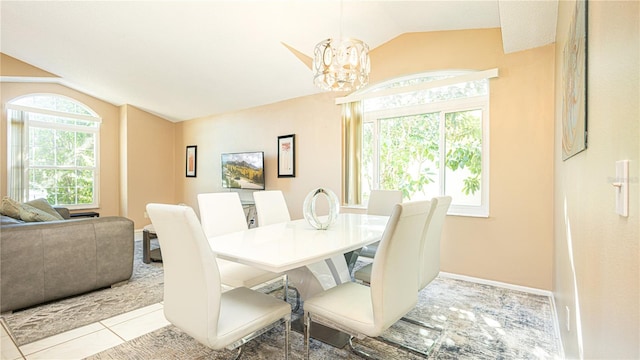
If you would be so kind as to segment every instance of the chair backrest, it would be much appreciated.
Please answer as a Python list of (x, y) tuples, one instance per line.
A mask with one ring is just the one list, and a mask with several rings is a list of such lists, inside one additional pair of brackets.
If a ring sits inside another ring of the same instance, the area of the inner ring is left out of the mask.
[(390, 326), (412, 309), (416, 305), (418, 293), (417, 288), (418, 281), (419, 261), (418, 251), (426, 222), (431, 206), (431, 201), (415, 201), (396, 204), (389, 219), (376, 253), (373, 264), (370, 284), (374, 316), (374, 325), (380, 332)]
[(447, 212), (452, 200), (451, 196), (445, 196), (441, 197), (436, 197), (431, 200), (433, 209), (428, 217), (421, 244), (420, 255), (419, 290), (421, 290), (437, 277), (440, 271), (440, 248), (442, 229)]
[(402, 192), (398, 190), (372, 190), (370, 196), (369, 201), (367, 207), (367, 214), (372, 215), (380, 215), (389, 216), (391, 213), (395, 205), (402, 202)]
[(279, 190), (271, 190), (267, 191), (259, 191), (253, 193), (257, 214), (258, 226), (263, 226), (271, 224), (285, 222), (291, 220), (290, 215), (283, 193)]
[(207, 237), (221, 235), (237, 231), (242, 231), (248, 228), (245, 214), (238, 193), (234, 192), (220, 192), (218, 193), (202, 193), (197, 195), (198, 202), (202, 226)]
[(192, 208), (187, 206), (163, 204), (148, 204), (146, 208), (155, 229), (162, 251), (164, 274), (164, 313), (167, 320), (180, 329), (202, 343), (209, 344), (217, 338), (217, 327), (220, 309), (221, 287), (220, 277), (215, 257), (196, 215)]

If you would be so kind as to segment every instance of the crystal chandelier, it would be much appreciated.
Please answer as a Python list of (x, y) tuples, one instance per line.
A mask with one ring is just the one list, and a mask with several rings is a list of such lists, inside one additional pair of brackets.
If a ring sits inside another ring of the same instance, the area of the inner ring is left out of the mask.
[(351, 91), (356, 90), (366, 85), (369, 79), (370, 67), (369, 46), (360, 40), (351, 38), (339, 39), (332, 39), (330, 38), (322, 41), (316, 45), (314, 52), (313, 66), (314, 74), (314, 84), (324, 91)]

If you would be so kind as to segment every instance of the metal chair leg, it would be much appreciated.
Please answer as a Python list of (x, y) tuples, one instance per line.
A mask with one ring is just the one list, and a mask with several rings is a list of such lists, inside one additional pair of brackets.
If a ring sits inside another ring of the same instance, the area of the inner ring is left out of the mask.
[(306, 313), (304, 316), (303, 326), (305, 354), (304, 355), (305, 360), (309, 360), (309, 356), (310, 350), (309, 352), (310, 342), (310, 329), (311, 325), (310, 314)]
[(285, 321), (285, 337), (284, 342), (285, 360), (289, 360), (290, 348), (290, 338), (291, 324), (291, 320), (289, 319)]
[[(408, 318), (400, 319), (414, 325), (425, 328), (429, 330), (439, 332), (438, 336), (434, 339), (433, 344), (425, 351), (401, 342), (382, 336), (371, 338), (402, 350), (407, 351), (419, 356), (427, 358), (431, 355), (436, 346), (440, 341), (443, 335), (443, 329), (435, 327), (429, 324), (416, 320)], [(362, 350), (357, 349), (353, 344), (353, 337), (351, 337), (349, 341), (349, 347), (353, 353), (365, 359), (376, 359), (374, 356)]]

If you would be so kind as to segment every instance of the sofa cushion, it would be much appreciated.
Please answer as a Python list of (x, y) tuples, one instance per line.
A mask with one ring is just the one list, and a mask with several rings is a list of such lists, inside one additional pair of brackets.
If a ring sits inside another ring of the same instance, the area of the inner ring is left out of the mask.
[(0, 208), (0, 212), (4, 215), (28, 222), (35, 222), (50, 221), (63, 220), (59, 217), (57, 217), (26, 203), (22, 204), (8, 197), (4, 197)]
[(51, 215), (58, 220), (64, 220), (63, 216), (53, 207), (49, 204), (47, 200), (43, 198), (39, 198), (39, 199), (32, 200), (25, 203), (26, 204), (30, 205)]
[(20, 213), (21, 219), (26, 222), (38, 222), (53, 221), (62, 220), (46, 212), (25, 203), (26, 204), (22, 204), (22, 209)]
[(20, 220), (20, 211), (21, 207), (19, 203), (8, 197), (4, 197), (0, 206), (0, 214), (14, 218)]

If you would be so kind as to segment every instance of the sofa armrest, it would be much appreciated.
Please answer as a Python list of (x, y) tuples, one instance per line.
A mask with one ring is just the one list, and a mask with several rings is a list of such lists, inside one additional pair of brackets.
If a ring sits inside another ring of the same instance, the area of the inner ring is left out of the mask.
[(70, 212), (68, 208), (62, 207), (54, 207), (55, 210), (66, 220), (66, 219), (70, 219)]

